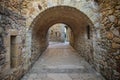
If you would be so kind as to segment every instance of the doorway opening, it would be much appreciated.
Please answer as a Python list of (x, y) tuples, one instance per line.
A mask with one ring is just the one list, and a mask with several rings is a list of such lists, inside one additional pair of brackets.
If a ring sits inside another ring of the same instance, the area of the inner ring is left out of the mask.
[(60, 43), (69, 43), (70, 41), (71, 36), (72, 37), (71, 33), (71, 29), (65, 24), (60, 23), (56, 24), (50, 27), (48, 31), (48, 37), (49, 45), (52, 41), (52, 43), (57, 43), (55, 42)]

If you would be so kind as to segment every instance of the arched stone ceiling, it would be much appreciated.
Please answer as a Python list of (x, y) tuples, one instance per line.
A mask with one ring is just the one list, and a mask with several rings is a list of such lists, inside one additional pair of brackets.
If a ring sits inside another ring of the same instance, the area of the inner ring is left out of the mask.
[(33, 30), (33, 34), (37, 35), (37, 37), (45, 38), (46, 36), (46, 34), (49, 28), (53, 25), (57, 23), (63, 23), (69, 26), (73, 32), (75, 36), (76, 35), (79, 34), (80, 31), (88, 25), (92, 26), (92, 24), (89, 18), (83, 13), (75, 8), (67, 6), (54, 6), (56, 7), (52, 7), (47, 9), (41, 13), (34, 19), (32, 25), (31, 23), (31, 27)]

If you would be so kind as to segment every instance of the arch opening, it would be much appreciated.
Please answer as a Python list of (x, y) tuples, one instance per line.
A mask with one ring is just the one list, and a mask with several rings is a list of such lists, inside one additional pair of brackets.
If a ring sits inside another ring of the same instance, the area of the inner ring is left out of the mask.
[[(54, 7), (49, 8), (41, 13), (36, 17), (31, 25), (32, 31), (32, 38), (33, 43), (32, 45), (34, 49), (36, 46), (37, 48), (36, 53), (35, 53), (31, 53), (34, 54), (38, 56), (41, 53), (46, 49), (49, 43), (47, 33), (48, 35), (49, 28), (53, 25), (58, 23), (62, 23), (67, 25), (66, 28), (67, 30), (68, 26), (70, 28), (72, 32), (72, 36), (75, 38), (71, 39), (69, 39), (73, 41), (70, 41), (70, 45), (75, 49), (82, 55), (85, 57), (87, 57), (88, 61), (93, 60), (93, 59), (94, 58), (89, 55), (93, 55), (92, 49), (93, 49), (92, 45), (92, 41), (93, 25), (90, 19), (83, 13), (75, 8), (67, 6), (56, 6)], [(89, 25), (89, 29), (85, 29), (88, 28)], [(34, 51), (35, 52), (35, 50), (33, 49)], [(57, 36), (57, 33), (56, 34)]]
[(69, 42), (71, 37), (72, 31), (67, 25), (60, 23), (58, 23), (50, 27), (47, 34), (48, 38), (48, 41), (51, 42), (63, 42), (61, 43)]

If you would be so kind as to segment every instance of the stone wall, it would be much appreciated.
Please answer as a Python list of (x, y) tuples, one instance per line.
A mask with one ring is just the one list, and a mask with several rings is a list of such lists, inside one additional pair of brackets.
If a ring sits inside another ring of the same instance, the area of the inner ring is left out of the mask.
[[(32, 43), (31, 50), (32, 48), (31, 52), (31, 56), (30, 60), (33, 65), (34, 63), (40, 56), (43, 52), (44, 50), (45, 52), (46, 46), (44, 49), (45, 44), (40, 44), (38, 40), (36, 38), (35, 39), (33, 35), (32, 38)], [(44, 46), (43, 47), (43, 45), (44, 45)]]
[[(74, 35), (73, 38), (75, 39), (71, 39), (74, 41), (72, 41), (73, 45), (73, 49), (74, 47), (75, 49), (81, 56), (85, 58), (86, 62), (87, 60), (92, 66), (94, 64), (94, 60), (93, 62), (95, 56), (94, 56), (93, 52), (94, 54), (93, 50), (94, 52), (93, 43), (93, 28), (91, 24), (89, 27), (89, 30), (88, 27), (87, 26), (85, 27), (86, 26), (82, 27), (82, 30), (81, 28), (78, 34), (79, 35)], [(88, 33), (88, 29), (89, 31), (89, 35)]]
[(97, 64), (98, 64), (99, 69), (102, 74), (108, 79), (106, 80), (110, 79), (108, 80), (120, 80), (120, 1), (118, 0), (112, 0), (114, 1), (108, 0), (100, 0), (99, 2), (101, 17), (102, 15), (101, 24), (101, 30), (100, 32), (101, 38), (98, 42), (98, 46), (101, 46), (98, 48), (102, 51), (98, 52), (98, 60), (95, 61), (99, 61), (94, 63)]
[[(103, 74), (107, 80), (120, 80), (120, 1), (118, 0), (112, 0), (114, 1), (108, 0), (54, 0), (43, 0), (41, 1), (33, 1), (25, 2), (26, 8), (20, 10), (19, 6), (17, 4), (13, 6), (9, 5), (8, 6), (9, 9), (14, 10), (12, 11), (8, 10), (8, 9), (1, 6), (0, 7), (0, 80), (4, 77), (7, 79), (15, 80), (16, 78), (20, 78), (22, 74), (26, 72), (29, 68), (37, 59), (46, 48), (47, 44), (47, 40), (45, 44), (44, 45), (44, 39), (40, 41), (43, 41), (43, 42), (39, 43), (39, 41), (35, 41), (38, 39), (32, 38), (35, 36), (31, 36), (32, 32), (30, 31), (26, 31), (25, 23), (27, 23), (27, 27), (29, 28), (29, 26), (35, 17), (42, 11), (50, 7), (52, 7), (58, 5), (65, 5), (74, 7), (78, 9), (84, 13), (91, 21), (93, 25), (89, 25), (90, 27), (90, 39), (88, 39), (86, 30), (86, 26), (83, 31), (83, 33), (81, 30), (79, 35), (73, 36), (71, 33), (70, 41), (71, 45), (90, 63), (92, 64), (95, 69)], [(13, 51), (18, 54), (13, 54), (14, 58), (11, 59), (11, 36), (16, 37), (15, 43), (13, 43), (13, 46), (17, 46), (16, 47)], [(14, 61), (14, 65), (16, 67), (11, 69), (11, 61), (13, 61)], [(26, 17), (28, 21), (26, 21), (24, 17), (20, 15), (20, 13)], [(14, 13), (18, 11), (22, 11), (18, 13)], [(31, 40), (31, 38), (36, 40)], [(77, 38), (75, 40), (74, 36), (75, 37)], [(16, 8), (14, 7), (18, 7), (19, 8)], [(12, 4), (12, 3), (13, 2), (9, 3)], [(87, 24), (87, 19), (86, 22)], [(32, 53), (31, 51), (32, 48)]]
[[(0, 80), (14, 80), (18, 79), (17, 80), (21, 77), (24, 72), (24, 66), (23, 68), (24, 61), (25, 57), (24, 59), (25, 49), (25, 29), (26, 31), (25, 24), (25, 18), (20, 15), (19, 15), (16, 13), (4, 7), (0, 6)], [(6, 79), (3, 79), (4, 78)]]

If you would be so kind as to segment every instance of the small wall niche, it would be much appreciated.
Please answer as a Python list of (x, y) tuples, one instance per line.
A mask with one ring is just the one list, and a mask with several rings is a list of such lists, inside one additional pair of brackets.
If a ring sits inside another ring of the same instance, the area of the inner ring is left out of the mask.
[(20, 58), (19, 60), (20, 55), (19, 57), (20, 51), (19, 47), (20, 45), (20, 41), (19, 43), (20, 39), (18, 33), (19, 33), (18, 30), (14, 29), (9, 29), (8, 32), (8, 34), (5, 38), (5, 45), (7, 50), (6, 55), (7, 69), (11, 69), (11, 70), (16, 68), (19, 66), (19, 62)]
[(15, 62), (16, 50), (16, 35), (13, 36), (12, 34), (10, 37), (10, 66), (11, 68), (15, 68), (16, 66)]
[(87, 39), (90, 39), (90, 28), (89, 24), (86, 28), (87, 34)]

